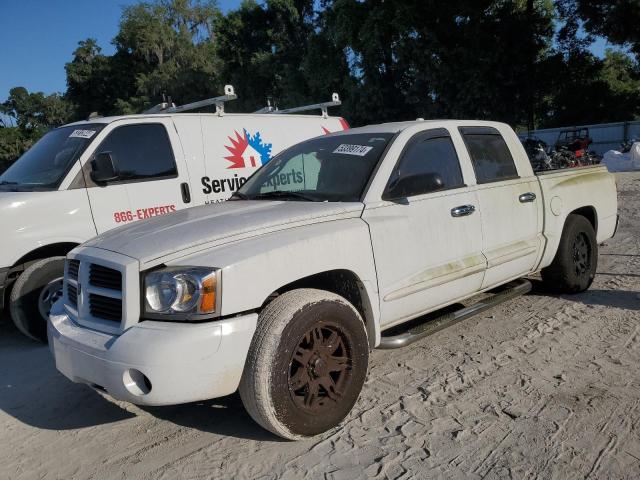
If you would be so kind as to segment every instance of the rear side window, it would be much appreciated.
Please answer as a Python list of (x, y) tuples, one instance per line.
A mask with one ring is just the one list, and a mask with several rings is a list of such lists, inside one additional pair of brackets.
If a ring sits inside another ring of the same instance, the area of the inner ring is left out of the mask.
[(490, 127), (461, 127), (459, 130), (463, 137), (471, 158), (476, 177), (478, 183), (488, 183), (518, 178), (517, 172), (513, 158), (504, 140), (498, 130)]
[(402, 155), (395, 172), (390, 180), (390, 185), (398, 178), (419, 174), (426, 174), (431, 173), (439, 175), (442, 181), (442, 187), (434, 188), (429, 186), (419, 187), (412, 191), (411, 195), (419, 195), (444, 190), (457, 188), (465, 186), (463, 180), (458, 157), (448, 131), (444, 129), (434, 129), (417, 134), (408, 143)]
[(119, 174), (119, 179), (123, 181), (148, 179), (153, 178), (163, 178), (177, 176), (177, 170), (170, 142), (165, 127), (160, 124), (139, 124), (119, 127), (113, 130), (97, 149), (95, 154), (106, 152), (110, 153)]

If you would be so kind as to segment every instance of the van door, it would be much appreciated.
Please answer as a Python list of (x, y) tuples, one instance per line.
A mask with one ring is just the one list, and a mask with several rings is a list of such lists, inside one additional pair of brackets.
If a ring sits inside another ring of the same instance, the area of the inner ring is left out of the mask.
[(486, 266), (482, 253), (481, 214), (475, 192), (465, 184), (457, 154), (448, 129), (432, 129), (418, 133), (409, 140), (390, 178), (387, 190), (394, 179), (417, 174), (429, 173), (438, 174), (443, 184), (430, 187), (421, 185), (401, 199), (394, 199), (365, 208), (362, 219), (369, 223), (381, 300), (381, 321), (384, 326), (395, 324), (472, 294), (479, 290)]
[(512, 155), (503, 137), (498, 130), (492, 127), (460, 127), (459, 130), (464, 140), (474, 169), (478, 186), (476, 192), (482, 216), (483, 252), (488, 262), (486, 274), (482, 285), (482, 289), (525, 275), (533, 269), (539, 252), (541, 237), (541, 221), (538, 216), (539, 210), (537, 203), (540, 196), (540, 188), (536, 178), (517, 171)]
[(169, 213), (188, 206), (191, 202), (188, 176), (179, 142), (171, 121), (167, 118), (154, 118), (152, 122), (130, 123), (114, 127), (96, 149), (90, 160), (95, 159), (98, 154), (109, 154), (115, 167), (117, 178), (98, 186), (91, 179), (87, 181), (89, 197), (96, 227), (99, 233), (121, 225)]

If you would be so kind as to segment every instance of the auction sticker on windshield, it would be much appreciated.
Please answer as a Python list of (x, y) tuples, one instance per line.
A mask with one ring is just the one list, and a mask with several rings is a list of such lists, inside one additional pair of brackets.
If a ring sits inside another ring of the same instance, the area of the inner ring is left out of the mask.
[(92, 130), (88, 130), (76, 129), (69, 136), (69, 138), (86, 138), (88, 139), (92, 137), (96, 132)]
[(345, 144), (341, 144), (332, 152), (335, 153), (360, 156), (364, 156), (374, 148), (370, 146), (358, 145)]

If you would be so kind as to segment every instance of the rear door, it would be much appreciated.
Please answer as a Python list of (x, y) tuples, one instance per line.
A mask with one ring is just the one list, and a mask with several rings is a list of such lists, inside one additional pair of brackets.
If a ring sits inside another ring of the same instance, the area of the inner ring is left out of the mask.
[(87, 166), (90, 173), (90, 162), (97, 154), (108, 152), (111, 156), (119, 175), (118, 179), (102, 185), (96, 185), (87, 174), (88, 195), (97, 230), (101, 233), (114, 227), (165, 214), (190, 206), (190, 198), (184, 187), (189, 181), (184, 159), (176, 132), (169, 118), (158, 118), (151, 121), (114, 126), (96, 149)]
[(445, 129), (431, 129), (415, 134), (407, 143), (393, 171), (389, 180), (418, 173), (438, 173), (443, 181), (443, 187), (438, 189), (419, 188), (406, 198), (385, 200), (379, 204), (368, 204), (363, 213), (363, 219), (369, 224), (373, 246), (381, 300), (381, 321), (384, 326), (389, 326), (474, 293), (480, 288), (486, 264), (482, 252), (481, 217), (475, 192), (466, 184), (450, 132)]
[(541, 220), (539, 216), (540, 187), (536, 177), (527, 172), (518, 171), (511, 152), (501, 133), (495, 127), (459, 127), (475, 172), (477, 184), (476, 193), (482, 221), (482, 250), (487, 260), (487, 271), (482, 284), (482, 289), (525, 275), (533, 269), (538, 255), (541, 241)]

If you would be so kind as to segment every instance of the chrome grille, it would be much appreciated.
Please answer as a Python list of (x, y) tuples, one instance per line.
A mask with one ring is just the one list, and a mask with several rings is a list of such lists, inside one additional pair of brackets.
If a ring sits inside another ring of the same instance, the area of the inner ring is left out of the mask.
[(69, 278), (75, 279), (76, 280), (78, 279), (78, 275), (80, 262), (77, 260), (69, 260), (68, 263), (67, 269)]
[(90, 264), (89, 283), (93, 286), (119, 291), (122, 291), (122, 276), (120, 272), (110, 268), (95, 264)]
[(106, 320), (116, 321), (120, 322), (122, 318), (122, 300), (120, 299), (108, 297), (96, 294), (89, 294), (89, 309), (92, 316), (98, 318)]

